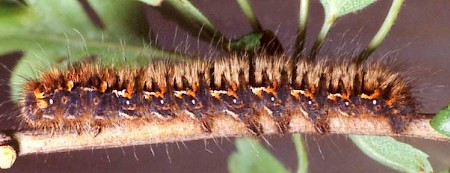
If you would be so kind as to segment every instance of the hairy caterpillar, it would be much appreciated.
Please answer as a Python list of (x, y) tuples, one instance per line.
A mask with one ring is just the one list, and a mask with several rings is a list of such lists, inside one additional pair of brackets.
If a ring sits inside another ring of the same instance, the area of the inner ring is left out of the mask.
[(302, 61), (295, 62), (287, 56), (250, 55), (236, 56), (236, 55), (212, 61), (173, 62), (169, 61), (156, 62), (140, 68), (107, 67), (85, 63), (81, 63), (71, 66), (66, 70), (55, 69), (50, 72), (44, 73), (37, 79), (26, 82), (21, 102), (22, 112), (21, 116), (31, 127), (55, 130), (72, 129), (80, 132), (84, 130), (93, 130), (98, 133), (104, 127), (113, 125), (125, 121), (134, 121), (154, 119), (165, 121), (180, 117), (188, 117), (198, 120), (199, 124), (205, 132), (211, 132), (211, 121), (217, 114), (225, 114), (245, 124), (248, 129), (256, 135), (264, 133), (258, 122), (258, 115), (269, 114), (279, 128), (279, 134), (288, 131), (290, 118), (293, 112), (299, 112), (312, 122), (318, 133), (327, 133), (329, 124), (327, 120), (331, 112), (339, 112), (339, 115), (357, 117), (363, 112), (372, 116), (389, 119), (393, 132), (398, 133), (402, 132), (412, 118), (416, 116), (415, 101), (411, 92), (411, 87), (407, 79), (381, 61), (375, 61), (360, 65), (350, 62), (324, 59), (312, 62)]

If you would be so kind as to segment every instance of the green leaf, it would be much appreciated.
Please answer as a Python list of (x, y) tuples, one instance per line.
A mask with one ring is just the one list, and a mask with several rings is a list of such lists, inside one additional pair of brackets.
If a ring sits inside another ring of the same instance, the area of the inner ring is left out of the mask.
[(375, 2), (375, 0), (322, 0), (320, 1), (325, 11), (326, 16), (327, 15), (332, 15), (336, 18), (346, 15), (346, 14), (356, 12), (366, 7)]
[(100, 29), (93, 24), (77, 0), (45, 0), (39, 1), (27, 0), (25, 5), (18, 3), (6, 3), (0, 0), (0, 46), (0, 55), (14, 51), (22, 51), (24, 56), (14, 69), (11, 79), (13, 100), (17, 99), (24, 81), (37, 76), (36, 72), (55, 67), (59, 64), (64, 64), (88, 57), (96, 57), (102, 64), (126, 64), (146, 64), (152, 57), (164, 57), (181, 58), (176, 54), (160, 50), (145, 42), (145, 37), (141, 34), (144, 28), (140, 23), (145, 22), (142, 9), (138, 1), (124, 1), (114, 0), (106, 2), (100, 1), (89, 1), (104, 25), (104, 29)]
[(450, 136), (450, 103), (448, 106), (439, 111), (436, 115), (431, 121), (430, 123), (433, 128), (437, 131), (447, 136)]
[(432, 172), (433, 170), (428, 160), (427, 161), (428, 156), (427, 154), (405, 143), (400, 142), (391, 137), (375, 136), (354, 135), (350, 135), (351, 140), (368, 156), (384, 165), (396, 170), (403, 172)]
[(228, 162), (228, 168), (231, 173), (288, 173), (289, 171), (273, 156), (260, 144), (258, 140), (253, 139), (249, 138), (241, 138), (236, 140), (237, 153), (236, 151), (229, 157)]

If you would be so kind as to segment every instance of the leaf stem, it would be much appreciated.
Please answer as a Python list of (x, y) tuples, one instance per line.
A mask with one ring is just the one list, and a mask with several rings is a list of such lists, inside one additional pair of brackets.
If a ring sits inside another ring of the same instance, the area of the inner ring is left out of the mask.
[(299, 20), (297, 36), (296, 39), (294, 57), (296, 57), (298, 59), (302, 56), (303, 52), (305, 39), (306, 35), (308, 18), (309, 8), (309, 0), (300, 0), (299, 16)]
[(297, 154), (298, 162), (298, 168), (297, 173), (307, 173), (308, 171), (308, 158), (304, 140), (302, 139), (301, 135), (297, 133), (292, 135), (296, 150)]
[(314, 59), (321, 48), (330, 29), (336, 20), (336, 16), (334, 12), (332, 11), (328, 12), (330, 13), (326, 13), (325, 17), (324, 22), (321, 29), (316, 41), (313, 46), (310, 53), (309, 60), (313, 60)]
[(353, 60), (359, 64), (365, 61), (370, 55), (381, 43), (387, 35), (391, 28), (397, 18), (399, 12), (404, 1), (405, 0), (394, 0), (392, 3), (391, 7), (388, 14), (379, 30), (375, 36), (372, 39), (365, 50), (357, 57)]
[(262, 29), (262, 28), (258, 20), (255, 15), (250, 3), (248, 0), (237, 0), (238, 3), (240, 7), (241, 8), (254, 31), (261, 31)]

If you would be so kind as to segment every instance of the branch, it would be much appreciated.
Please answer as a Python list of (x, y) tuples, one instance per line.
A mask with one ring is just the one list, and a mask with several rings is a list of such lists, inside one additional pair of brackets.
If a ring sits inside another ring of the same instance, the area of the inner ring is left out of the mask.
[[(137, 145), (141, 145), (185, 141), (211, 138), (251, 136), (244, 123), (235, 120), (226, 115), (218, 115), (212, 119), (213, 126), (210, 133), (205, 133), (200, 126), (198, 122), (190, 119), (181, 117), (166, 121), (160, 120), (150, 120), (147, 122), (126, 122), (115, 127), (105, 128), (97, 137), (90, 133), (84, 133), (80, 134), (72, 133), (51, 134), (33, 131), (19, 132), (12, 134), (12, 138), (17, 142), (18, 146), (14, 146), (20, 156), (24, 155), (35, 154), (59, 152), (64, 152), (74, 150), (89, 150), (101, 148), (110, 148)], [(419, 138), (446, 141), (450, 141), (450, 138), (440, 134), (433, 129), (429, 123), (431, 118), (424, 116), (411, 122), (404, 132), (397, 134), (393, 133), (390, 127), (388, 119), (380, 116), (376, 117), (367, 115), (361, 115), (357, 117), (341, 116), (330, 117), (330, 134), (353, 134), (376, 135), (399, 136)], [(290, 122), (290, 132), (295, 133), (316, 133), (311, 122), (299, 114), (294, 114)], [(278, 134), (278, 128), (272, 118), (264, 114), (259, 117), (259, 121), (263, 127), (264, 134)]]

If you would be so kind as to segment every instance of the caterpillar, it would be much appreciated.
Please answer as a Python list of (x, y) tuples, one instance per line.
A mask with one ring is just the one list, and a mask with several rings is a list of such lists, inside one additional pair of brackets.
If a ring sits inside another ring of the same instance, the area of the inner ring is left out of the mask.
[(69, 129), (78, 131), (93, 130), (98, 133), (104, 128), (125, 121), (137, 121), (153, 119), (165, 121), (181, 117), (188, 117), (197, 121), (205, 133), (211, 132), (211, 119), (220, 114), (229, 116), (238, 121), (244, 123), (251, 133), (259, 135), (264, 133), (258, 122), (258, 117), (262, 114), (268, 114), (276, 123), (280, 134), (288, 132), (290, 117), (295, 113), (300, 113), (313, 124), (318, 133), (325, 134), (329, 131), (328, 117), (333, 116), (330, 112), (339, 112), (339, 116), (349, 116), (358, 117), (362, 114), (389, 119), (393, 133), (401, 133), (412, 119), (416, 117), (416, 105), (409, 80), (385, 62), (377, 60), (360, 65), (346, 60), (319, 59), (314, 61), (298, 60), (282, 55), (232, 55), (214, 60), (201, 60), (178, 62), (166, 60), (151, 63), (143, 67), (111, 67), (86, 63), (78, 63), (69, 66), (67, 70), (55, 69), (43, 73), (37, 78), (26, 82), (20, 103), (21, 109), (21, 118), (30, 126), (37, 129), (45, 129), (58, 130)]

